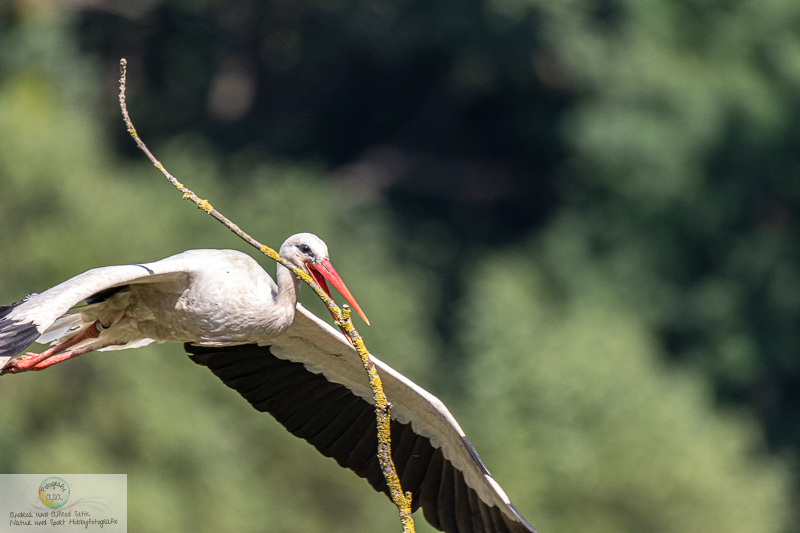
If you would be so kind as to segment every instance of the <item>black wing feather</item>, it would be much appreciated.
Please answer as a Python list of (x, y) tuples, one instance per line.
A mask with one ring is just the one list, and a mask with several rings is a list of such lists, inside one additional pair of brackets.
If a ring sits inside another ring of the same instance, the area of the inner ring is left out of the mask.
[[(274, 357), (268, 346), (247, 345), (228, 347), (203, 347), (186, 344), (185, 348), (194, 362), (207, 367), (227, 385), (238, 392), (259, 411), (270, 413), (293, 434), (307, 440), (324, 455), (333, 458), (342, 466), (367, 479), (374, 489), (389, 494), (376, 455), (377, 446), (376, 425), (373, 405), (352, 393), (347, 387), (328, 381), (324, 375), (311, 373), (303, 364)], [(392, 455), (403, 489), (412, 493), (412, 510), (422, 507), (426, 519), (436, 528), (449, 533), (536, 533), (515, 509), (519, 522), (509, 519), (495, 506), (488, 505), (465, 483), (463, 475), (443, 455), (441, 449), (432, 447), (428, 438), (414, 433), (412, 426), (392, 419), (391, 428), (394, 443)], [(486, 469), (466, 439), (465, 443), (482, 470)]]
[(33, 323), (19, 323), (7, 318), (8, 314), (25, 301), (21, 301), (7, 306), (0, 306), (0, 358), (5, 357), (12, 357), (18, 354), (34, 342), (40, 335), (39, 331)]

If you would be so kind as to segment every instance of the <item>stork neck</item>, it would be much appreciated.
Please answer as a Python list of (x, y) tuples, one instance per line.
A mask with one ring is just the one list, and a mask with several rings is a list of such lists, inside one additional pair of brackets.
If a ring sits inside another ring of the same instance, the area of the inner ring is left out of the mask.
[(290, 270), (281, 264), (277, 264), (277, 292), (276, 301), (277, 307), (283, 311), (286, 315), (287, 322), (286, 327), (293, 321), (297, 300), (301, 282)]

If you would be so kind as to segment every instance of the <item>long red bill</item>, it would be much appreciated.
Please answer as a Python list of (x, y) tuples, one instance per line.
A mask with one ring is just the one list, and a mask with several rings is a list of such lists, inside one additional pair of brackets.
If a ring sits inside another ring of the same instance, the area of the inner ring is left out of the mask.
[(366, 316), (328, 259), (324, 259), (317, 263), (306, 263), (309, 273), (318, 285), (322, 287), (329, 296), (331, 295), (326, 280), (330, 282), (367, 324), (368, 326), (370, 323)]

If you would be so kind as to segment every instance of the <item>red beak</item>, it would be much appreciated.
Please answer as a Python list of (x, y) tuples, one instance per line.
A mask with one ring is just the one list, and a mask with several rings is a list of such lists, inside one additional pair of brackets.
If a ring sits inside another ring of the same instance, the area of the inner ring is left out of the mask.
[(317, 263), (306, 263), (307, 268), (309, 273), (316, 283), (321, 286), (326, 293), (331, 296), (326, 280), (330, 282), (369, 326), (370, 322), (328, 259), (325, 259)]

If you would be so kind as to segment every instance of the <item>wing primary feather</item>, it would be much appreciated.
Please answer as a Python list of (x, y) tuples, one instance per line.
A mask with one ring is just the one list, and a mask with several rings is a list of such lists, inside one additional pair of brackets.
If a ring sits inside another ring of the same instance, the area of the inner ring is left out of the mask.
[(502, 514), (497, 507), (493, 507), (489, 509), (493, 531), (500, 533), (510, 533), (503, 518)]
[(400, 478), (403, 489), (407, 491), (411, 491), (416, 497), (412, 500), (412, 506), (414, 510), (418, 509), (421, 505), (421, 501), (419, 495), (421, 495), (421, 487), (428, 469), (430, 463), (435, 451), (426, 438), (420, 436), (416, 436), (416, 440), (404, 469), (403, 474)]
[(438, 491), (441, 481), (443, 455), (441, 449), (436, 449), (428, 466), (427, 471), (420, 488), (419, 497), (425, 518), (427, 519), (429, 523), (438, 529), (443, 530), (439, 520), (439, 516), (437, 507), (438, 503)]
[(0, 369), (4, 366), (7, 361), (22, 351), (35, 341), (41, 335), (33, 322), (20, 323), (7, 317), (13, 310), (27, 301), (27, 299), (7, 306), (0, 306)]
[(438, 489), (437, 502), (437, 509), (441, 528), (445, 531), (462, 531), (458, 528), (455, 507), (457, 503), (455, 496), (455, 485), (456, 481), (454, 467), (447, 461), (443, 459), (441, 477)]
[(367, 478), (369, 471), (369, 464), (371, 459), (375, 458), (377, 450), (377, 440), (375, 416), (371, 411), (365, 428), (361, 428), (353, 432), (360, 437), (353, 447), (348, 456), (346, 463), (346, 467), (355, 471), (359, 476)]
[(483, 531), (493, 531), (494, 529), (493, 521), (490, 508), (484, 505), (479, 505), (478, 509), (479, 509)]
[[(321, 433), (330, 422), (330, 414), (326, 411), (315, 409), (305, 421), (301, 424), (292, 417), (289, 421), (290, 424), (295, 424), (297, 429), (293, 431), (295, 435), (306, 440), (313, 439)], [(335, 412), (349, 405), (352, 401), (351, 395), (340, 387), (335, 387), (327, 394), (319, 399), (319, 401), (330, 407), (330, 412)]]
[(474, 529), (473, 527), (474, 511), (469, 496), (469, 490), (466, 485), (463, 475), (460, 471), (454, 469), (453, 489), (454, 515), (457, 525), (457, 530), (461, 533), (473, 533)]
[(392, 450), (392, 457), (396, 467), (398, 479), (402, 480), (407, 469), (411, 452), (412, 453), (414, 445), (416, 441), (416, 436), (410, 426), (406, 424), (399, 424), (391, 428)]
[[(330, 418), (330, 424), (316, 435), (313, 442), (316, 448), (324, 455), (330, 457), (336, 457), (334, 448), (342, 437), (344, 436), (353, 425), (353, 421), (357, 418), (365, 413), (372, 411), (365, 408), (365, 402), (351, 394), (349, 403), (339, 411), (332, 414), (325, 412), (324, 416)], [(320, 413), (321, 418), (324, 415)]]
[(344, 433), (331, 445), (327, 448), (327, 452), (344, 468), (350, 468), (351, 456), (352, 452), (356, 448), (362, 437), (372, 426), (374, 415), (370, 408), (365, 408), (367, 402), (364, 402), (358, 415), (352, 421)]
[[(373, 405), (356, 395), (345, 386), (328, 380), (325, 375), (312, 372), (301, 363), (276, 357), (267, 346), (248, 345), (225, 347), (205, 347), (186, 344), (185, 348), (194, 362), (207, 367), (228, 386), (238, 392), (257, 410), (270, 413), (293, 434), (306, 440), (325, 456), (332, 457), (342, 466), (365, 478), (376, 491), (387, 492), (376, 454), (377, 440)], [(436, 528), (449, 533), (536, 533), (511, 505), (513, 519), (497, 507), (482, 500), (476, 491), (466, 483), (464, 476), (444, 455), (441, 448), (435, 448), (427, 437), (416, 433), (411, 424), (392, 419), (391, 427), (394, 444), (393, 457), (403, 489), (412, 493), (412, 510), (422, 508), (425, 518)], [(487, 477), (489, 473), (465, 436), (464, 444), (471, 458)]]
[(468, 489), (467, 494), (468, 504), (471, 510), (472, 528), (474, 532), (481, 533), (488, 530), (486, 523), (485, 506), (480, 505), (477, 495), (474, 491)]
[[(252, 405), (262, 412), (266, 412), (266, 407), (257, 407), (264, 404), (283, 391), (295, 385), (306, 376), (295, 368), (278, 367), (278, 368), (262, 370), (257, 374), (249, 375), (238, 375), (227, 380), (231, 387), (238, 391), (250, 401)], [(263, 373), (265, 379), (259, 379)]]
[(298, 387), (299, 394), (288, 395), (280, 400), (280, 405), (275, 408), (274, 416), (279, 419), (285, 419), (284, 425), (291, 433), (295, 434), (319, 411), (319, 405), (327, 405), (326, 398), (332, 392), (339, 390), (340, 386), (327, 382), (325, 383), (311, 383), (308, 388)]

